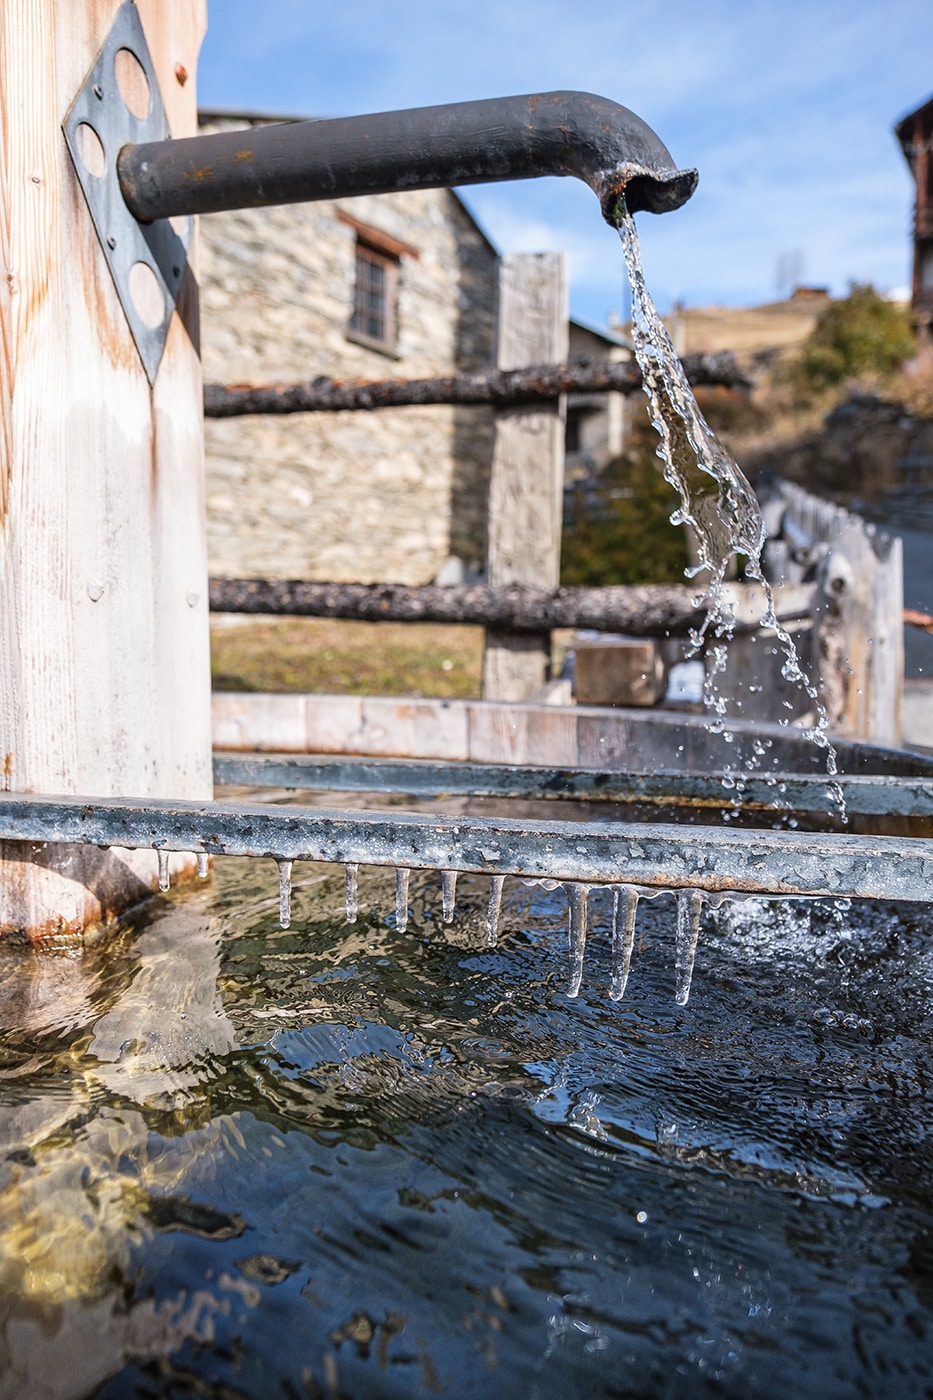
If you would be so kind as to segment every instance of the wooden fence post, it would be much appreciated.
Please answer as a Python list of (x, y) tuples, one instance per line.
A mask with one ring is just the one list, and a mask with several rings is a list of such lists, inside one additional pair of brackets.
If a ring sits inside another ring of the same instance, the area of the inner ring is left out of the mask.
[[(211, 797), (210, 693), (200, 368), (197, 345), (197, 286), (187, 274), (154, 388), (149, 386), (68, 153), (60, 125), (113, 23), (119, 0), (5, 0), (0, 9), (0, 336), (0, 789), (48, 794)], [(76, 931), (112, 916), (157, 886), (157, 854), (80, 847), (32, 848), (0, 845), (0, 932), (29, 937)], [(195, 70), (207, 17), (204, 0), (137, 0), (173, 135), (196, 131)], [(191, 870), (194, 859), (174, 857), (173, 875)]]
[(900, 744), (904, 662), (903, 641), (903, 576), (901, 539), (877, 532), (856, 516), (845, 516), (832, 537), (829, 550), (820, 566), (814, 612), (821, 696), (833, 732), (857, 739), (895, 745)]
[[(502, 410), (497, 416), (488, 510), (487, 582), (494, 587), (517, 583), (555, 589), (559, 583), (564, 453), (564, 405), (562, 399), (555, 404)], [(563, 362), (568, 352), (568, 319), (565, 262), (562, 254), (511, 255), (502, 259), (499, 282), (499, 369), (517, 369), (531, 364)], [(485, 699), (521, 701), (530, 698), (547, 679), (550, 660), (550, 633), (517, 635), (488, 628), (486, 633), (482, 693)]]

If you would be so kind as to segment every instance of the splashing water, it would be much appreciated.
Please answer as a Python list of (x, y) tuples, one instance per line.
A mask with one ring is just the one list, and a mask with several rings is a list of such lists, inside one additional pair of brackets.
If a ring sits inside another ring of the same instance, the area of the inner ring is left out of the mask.
[[(765, 528), (756, 495), (743, 473), (706, 423), (687, 380), (684, 370), (645, 283), (634, 222), (620, 197), (616, 217), (633, 298), (632, 332), (652, 424), (661, 438), (657, 453), (663, 464), (664, 477), (677, 491), (682, 502), (671, 523), (690, 525), (695, 535), (698, 562), (688, 570), (688, 577), (706, 574), (709, 580), (702, 602), (706, 609), (706, 620), (690, 637), (696, 653), (710, 634), (721, 644), (712, 646), (703, 699), (714, 714), (713, 727), (721, 730), (726, 701), (717, 691), (716, 678), (727, 666), (727, 643), (734, 631), (735, 617), (723, 584), (732, 556), (744, 555), (746, 578), (760, 585), (766, 598), (761, 626), (774, 632), (784, 653), (783, 676), (808, 694), (817, 715), (816, 725), (800, 732), (825, 751), (828, 775), (838, 774), (835, 752), (827, 736), (828, 716), (815, 687), (803, 672), (792, 637), (777, 619), (772, 591), (762, 572), (761, 555), (765, 540)], [(844, 795), (837, 784), (830, 784), (829, 794), (842, 819), (846, 820)]]

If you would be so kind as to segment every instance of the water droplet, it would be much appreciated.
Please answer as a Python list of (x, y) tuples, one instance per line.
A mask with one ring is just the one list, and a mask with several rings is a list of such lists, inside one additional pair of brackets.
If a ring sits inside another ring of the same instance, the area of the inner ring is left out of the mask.
[(169, 857), (169, 852), (163, 849), (158, 849), (158, 887), (160, 891), (165, 892), (170, 888)]
[(210, 859), (208, 854), (200, 851), (197, 855), (197, 869), (199, 878), (203, 880), (208, 878), (210, 871)]

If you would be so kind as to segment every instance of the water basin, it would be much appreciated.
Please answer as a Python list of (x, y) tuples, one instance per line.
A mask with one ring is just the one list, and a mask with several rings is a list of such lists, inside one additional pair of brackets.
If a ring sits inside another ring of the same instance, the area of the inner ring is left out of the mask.
[(397, 928), (395, 872), (360, 869), (357, 923), (345, 923), (343, 870), (296, 864), (289, 930), (279, 928), (279, 886), (274, 863), (220, 858), (208, 884), (157, 899), (125, 926), (115, 949), (0, 950), (3, 1021), (0, 1090), (0, 1394), (290, 1396), (927, 1396), (933, 1383), (933, 1173), (928, 1066), (933, 1014), (933, 914), (923, 905), (753, 900), (704, 911), (690, 1005), (674, 1004), (674, 898), (642, 900), (626, 998), (609, 999), (611, 893), (594, 890), (580, 995), (567, 998), (566, 892), (505, 881), (499, 944), (487, 947), (488, 879), (460, 876), (454, 922), (443, 923), (441, 881), (413, 871), (406, 931)]

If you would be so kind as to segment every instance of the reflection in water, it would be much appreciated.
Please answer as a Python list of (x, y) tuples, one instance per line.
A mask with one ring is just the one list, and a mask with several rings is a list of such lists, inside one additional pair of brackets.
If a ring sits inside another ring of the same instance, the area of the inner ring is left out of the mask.
[(505, 882), (498, 944), (488, 945), (489, 881), (460, 878), (455, 917), (445, 924), (442, 883), (412, 875), (400, 929), (394, 874), (360, 870), (357, 922), (346, 924), (344, 872), (297, 863), (292, 871), (291, 928), (278, 928), (280, 884), (273, 864), (219, 860), (212, 885), (157, 901), (107, 949), (3, 950), (0, 963), (0, 1351), (0, 1396), (167, 1394), (369, 1396), (433, 1395), (644, 1396), (926, 1395), (933, 1386), (930, 1113), (926, 1068), (933, 1007), (932, 917), (925, 910), (755, 901), (702, 912), (690, 1005), (675, 1004), (676, 901), (666, 896), (641, 905), (624, 1002), (609, 997), (619, 971), (610, 891), (590, 891), (580, 994), (567, 998), (566, 893)]

